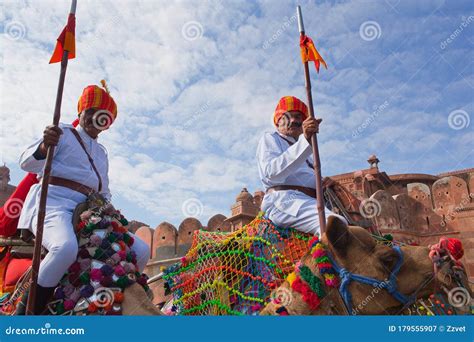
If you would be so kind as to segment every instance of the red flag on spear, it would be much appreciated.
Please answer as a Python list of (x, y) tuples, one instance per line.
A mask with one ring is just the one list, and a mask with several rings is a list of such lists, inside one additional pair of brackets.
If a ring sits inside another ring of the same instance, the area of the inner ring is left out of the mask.
[[(35, 238), (35, 242), (31, 276), (31, 284), (27, 303), (26, 314), (30, 315), (34, 313), (35, 302), (37, 297), (38, 274), (40, 266), (44, 224), (46, 213), (46, 204), (50, 177), (55, 146), (49, 145), (47, 151), (45, 165), (43, 171), (40, 199), (38, 207), (37, 226)], [(54, 53), (50, 63), (57, 62), (55, 57), (56, 53), (62, 53), (60, 60), (61, 64), (60, 74), (53, 117), (53, 125), (58, 126), (61, 114), (61, 106), (67, 66), (70, 56), (70, 52), (75, 53), (74, 33), (75, 25), (75, 15), (77, 0), (72, 0), (70, 13), (68, 19), (68, 23), (58, 39)]]
[(66, 25), (57, 39), (57, 43), (56, 44), (55, 49), (49, 63), (51, 64), (54, 63), (61, 62), (64, 51), (69, 51), (68, 59), (72, 59), (75, 58), (75, 22), (76, 18), (74, 13), (69, 13), (68, 20)]
[[(298, 24), (300, 35), (300, 42), (301, 54), (304, 66), (305, 80), (305, 86), (307, 95), (309, 115), (314, 118), (314, 109), (312, 95), (310, 74), (309, 70), (308, 61), (315, 61), (316, 70), (319, 72), (320, 62), (327, 68), (325, 61), (322, 58), (317, 51), (312, 40), (305, 35), (303, 20), (300, 6), (297, 6), (297, 12)], [(311, 143), (313, 152), (315, 180), (316, 189), (317, 209), (319, 218), (321, 234), (325, 233), (326, 227), (325, 209), (323, 199), (323, 193), (320, 158), (318, 144), (317, 134), (314, 134), (311, 138)]]
[[(0, 235), (5, 236), (12, 236), (16, 231), (19, 218), (19, 212), (31, 186), (38, 182), (35, 174), (29, 173), (21, 182), (14, 193), (10, 197), (5, 204), (5, 206), (0, 208)], [(66, 25), (57, 39), (56, 45), (52, 56), (50, 60), (49, 64), (60, 62), (62, 61), (65, 51), (67, 51), (67, 59), (71, 59), (75, 58), (75, 26), (76, 22), (75, 13), (71, 12), (68, 17), (67, 23)], [(19, 211), (18, 210), (18, 215), (9, 215), (8, 204), (13, 203)], [(73, 0), (71, 8), (75, 10), (76, 0)], [(74, 126), (78, 125), (76, 121)]]
[(322, 63), (327, 70), (327, 65), (326, 63), (317, 50), (312, 39), (303, 33), (300, 36), (300, 42), (301, 54), (303, 63), (310, 61), (314, 61), (317, 72), (319, 73), (320, 65)]

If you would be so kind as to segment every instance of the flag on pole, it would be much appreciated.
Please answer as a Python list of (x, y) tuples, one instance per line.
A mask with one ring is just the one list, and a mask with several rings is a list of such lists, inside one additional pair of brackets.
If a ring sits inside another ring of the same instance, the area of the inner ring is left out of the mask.
[(314, 61), (317, 72), (319, 73), (320, 65), (322, 63), (327, 70), (327, 65), (323, 58), (320, 55), (316, 49), (314, 43), (311, 38), (303, 34), (300, 37), (300, 41), (301, 55), (303, 63), (310, 61)]
[(53, 54), (49, 63), (54, 63), (61, 62), (62, 56), (64, 51), (68, 51), (68, 59), (72, 59), (75, 58), (75, 14), (69, 13), (68, 20), (66, 25), (57, 39), (57, 42)]

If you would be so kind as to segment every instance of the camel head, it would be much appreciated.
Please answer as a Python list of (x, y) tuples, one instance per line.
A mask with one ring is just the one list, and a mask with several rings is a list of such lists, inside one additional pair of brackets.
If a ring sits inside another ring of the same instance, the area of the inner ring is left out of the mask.
[[(329, 216), (326, 233), (322, 236), (321, 241), (325, 246), (327, 253), (332, 259), (336, 274), (339, 268), (343, 268), (352, 274), (383, 281), (389, 279), (392, 273), (396, 273), (393, 284), (396, 285), (396, 291), (403, 296), (409, 297), (413, 295), (417, 298), (428, 297), (435, 289), (435, 278), (438, 286), (454, 287), (445, 279), (452, 280), (445, 275), (451, 273), (452, 266), (447, 263), (442, 266), (435, 277), (433, 263), (429, 255), (429, 247), (413, 246), (402, 246), (398, 251), (394, 248), (377, 242), (368, 231), (360, 227), (348, 226), (335, 216)], [(313, 275), (318, 277), (325, 288), (325, 294), (317, 308), (308, 301), (309, 295), (304, 291), (295, 291), (291, 280), (287, 279), (283, 284), (272, 293), (272, 300), (263, 310), (260, 314), (286, 314), (293, 315), (344, 314), (343, 302), (338, 293), (338, 286), (330, 287), (326, 286), (323, 277), (320, 273), (313, 255), (307, 254), (301, 259), (301, 264), (310, 269)], [(373, 315), (388, 314), (395, 314), (403, 307), (403, 303), (399, 300), (384, 287), (359, 282), (352, 280), (346, 286), (349, 294), (353, 314)], [(313, 278), (313, 283), (318, 281)], [(398, 272), (393, 271), (398, 268)]]

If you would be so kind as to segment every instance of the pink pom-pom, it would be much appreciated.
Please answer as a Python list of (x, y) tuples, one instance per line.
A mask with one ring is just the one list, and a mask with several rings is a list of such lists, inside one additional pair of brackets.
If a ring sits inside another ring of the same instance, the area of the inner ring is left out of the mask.
[(72, 301), (77, 302), (81, 296), (80, 291), (77, 289), (75, 289), (70, 296), (68, 296)]
[(326, 279), (325, 281), (326, 285), (332, 287), (336, 287), (338, 285), (338, 281), (337, 278), (333, 278), (335, 279)]
[(260, 304), (256, 304), (256, 305), (251, 306), (251, 309), (253, 312), (258, 311), (262, 309), (262, 306)]
[(75, 288), (70, 284), (66, 284), (68, 285), (65, 285), (63, 289), (66, 297), (70, 297), (70, 296), (74, 291)]
[(122, 265), (126, 273), (130, 273), (135, 271), (135, 268), (133, 264), (128, 262), (124, 263), (122, 264), (124, 265)]
[(100, 281), (102, 278), (102, 273), (100, 269), (92, 269), (90, 273), (90, 279), (93, 281)]
[(114, 262), (114, 264), (118, 264), (122, 259), (122, 257), (117, 253), (116, 253), (112, 255), (111, 258)]
[(114, 269), (114, 273), (118, 276), (122, 276), (126, 274), (125, 270), (121, 265), (117, 265)]
[(96, 246), (96, 247), (101, 245), (102, 240), (98, 235), (94, 234), (92, 236), (91, 234), (90, 240), (91, 244), (95, 246)]
[(92, 211), (90, 210), (86, 210), (88, 211), (84, 211), (80, 216), (81, 220), (83, 221), (88, 220), (92, 215)]
[(118, 252), (119, 257), (120, 255), (121, 260), (125, 260), (127, 255), (126, 251), (121, 250), (121, 251)]
[(70, 310), (74, 309), (75, 305), (75, 302), (69, 299), (68, 299), (64, 301), (64, 308), (66, 311), (70, 311)]
[(91, 263), (91, 259), (82, 259), (79, 261), (80, 265), (81, 271), (84, 271), (90, 269)]
[(317, 249), (313, 254), (312, 256), (315, 258), (320, 257), (325, 255), (325, 253), (323, 249)]
[(296, 262), (295, 266), (295, 270), (299, 271), (299, 269), (301, 265), (301, 261), (300, 260)]
[(130, 267), (130, 272), (134, 272), (138, 271), (138, 270), (135, 264), (130, 262), (128, 264)]

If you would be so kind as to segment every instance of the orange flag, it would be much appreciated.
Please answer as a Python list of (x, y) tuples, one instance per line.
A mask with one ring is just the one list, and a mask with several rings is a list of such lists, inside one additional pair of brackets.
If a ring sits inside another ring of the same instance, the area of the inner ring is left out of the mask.
[(75, 14), (69, 14), (67, 23), (65, 27), (58, 38), (56, 44), (55, 49), (49, 63), (54, 63), (61, 62), (64, 50), (69, 52), (68, 59), (72, 59), (75, 58)]
[(320, 66), (321, 62), (327, 70), (327, 65), (323, 58), (320, 55), (316, 49), (314, 43), (311, 38), (303, 34), (303, 35), (300, 36), (300, 41), (301, 55), (303, 63), (306, 62), (310, 61), (314, 61), (317, 72), (319, 73)]

